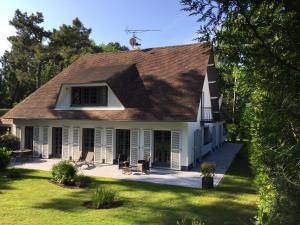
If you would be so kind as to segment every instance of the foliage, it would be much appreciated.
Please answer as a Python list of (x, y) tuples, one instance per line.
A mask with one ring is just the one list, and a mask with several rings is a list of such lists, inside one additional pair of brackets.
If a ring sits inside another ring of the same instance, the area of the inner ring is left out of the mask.
[(9, 168), (11, 169), (7, 170), (6, 174), (7, 178), (16, 179), (16, 178), (20, 178), (22, 177), (22, 173), (20, 172), (21, 171), (15, 168)]
[(70, 162), (66, 160), (59, 162), (52, 167), (52, 174), (53, 180), (61, 184), (72, 184), (74, 181), (77, 171), (76, 167)]
[(20, 143), (19, 139), (15, 136), (11, 134), (3, 134), (5, 135), (0, 136), (0, 147), (5, 147), (11, 150), (16, 150), (20, 148)]
[(187, 10), (193, 15), (198, 15), (202, 25), (200, 29), (201, 39), (211, 40), (215, 45), (214, 51), (218, 59), (229, 75), (232, 74), (232, 81), (235, 75), (234, 67), (242, 71), (243, 89), (251, 95), (243, 97), (242, 111), (240, 117), (239, 126), (243, 126), (249, 131), (252, 143), (251, 156), (251, 162), (256, 174), (256, 181), (258, 185), (260, 198), (258, 203), (257, 224), (262, 225), (270, 224), (275, 225), (292, 225), (300, 223), (300, 209), (299, 205), (300, 199), (300, 143), (300, 97), (299, 93), (300, 81), (300, 27), (300, 2), (290, 0), (274, 1), (264, 1), (250, 0), (244, 1), (228, 0), (222, 1), (214, 0), (210, 1), (198, 0), (181, 0)]
[(92, 178), (91, 177), (80, 174), (80, 175), (75, 176), (75, 182), (76, 186), (81, 187), (86, 187), (91, 184), (92, 180)]
[(116, 198), (116, 192), (113, 191), (105, 188), (99, 187), (98, 187), (92, 197), (92, 203), (94, 208), (99, 209), (105, 207), (107, 207), (111, 206), (114, 202)]
[(210, 177), (214, 176), (216, 169), (216, 165), (215, 163), (207, 162), (203, 162), (201, 165), (201, 172), (204, 177)]
[(11, 158), (11, 150), (7, 149), (9, 148), (4, 147), (0, 147), (0, 171), (2, 171), (6, 169), (10, 162)]
[(205, 225), (205, 223), (200, 220), (194, 219), (192, 219), (191, 223), (187, 223), (186, 219), (184, 218), (185, 219), (178, 220), (176, 224), (177, 225), (189, 225), (187, 224), (196, 225)]
[(43, 13), (38, 12), (30, 15), (17, 9), (10, 23), (16, 30), (16, 35), (12, 36), (8, 38), (12, 46), (11, 51), (6, 51), (0, 59), (0, 107), (12, 107), (38, 88), (56, 75), (82, 55), (88, 53), (119, 51), (128, 50), (127, 46), (121, 46), (118, 42), (98, 45), (90, 38), (91, 29), (85, 27), (81, 21), (77, 18), (73, 20), (71, 25), (62, 24), (58, 29), (47, 31), (41, 26), (44, 21)]

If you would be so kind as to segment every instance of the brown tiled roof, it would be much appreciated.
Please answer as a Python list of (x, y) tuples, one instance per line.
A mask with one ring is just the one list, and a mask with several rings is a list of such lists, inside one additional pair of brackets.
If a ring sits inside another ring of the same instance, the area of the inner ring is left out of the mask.
[[(207, 71), (207, 67), (210, 53), (210, 48), (200, 44), (166, 47), (111, 53), (88, 54), (81, 57), (68, 67), (5, 114), (3, 118), (49, 119), (86, 119), (128, 121), (140, 120), (153, 121), (161, 120), (166, 121), (196, 121), (200, 98), (205, 75)], [(84, 83), (101, 82), (106, 81), (125, 107), (125, 110), (91, 110), (87, 111), (73, 110), (55, 110), (55, 105), (60, 89), (63, 84), (74, 83)]]

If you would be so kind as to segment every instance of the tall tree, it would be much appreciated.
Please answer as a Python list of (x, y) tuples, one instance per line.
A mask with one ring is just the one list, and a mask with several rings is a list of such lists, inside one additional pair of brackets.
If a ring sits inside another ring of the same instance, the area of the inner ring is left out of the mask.
[(10, 97), (10, 104), (20, 100), (37, 88), (41, 85), (41, 69), (43, 62), (43, 41), (47, 38), (48, 34), (40, 25), (43, 21), (43, 15), (39, 13), (28, 15), (27, 13), (23, 13), (19, 10), (16, 10), (14, 18), (10, 21), (10, 25), (14, 26), (17, 34), (8, 38), (12, 46), (11, 52), (5, 52), (1, 62), (3, 69), (1, 70), (3, 78), (8, 82), (8, 90)]
[(243, 76), (250, 91), (251, 95), (246, 103), (245, 110), (242, 117), (250, 126), (251, 139), (252, 143), (251, 158), (252, 165), (256, 172), (260, 198), (258, 206), (257, 224), (284, 224), (289, 225), (300, 224), (300, 109), (300, 22), (300, 2), (291, 0), (247, 0), (243, 1), (235, 0), (181, 0), (185, 10), (198, 17), (201, 24), (200, 31), (200, 40), (208, 40), (214, 43), (217, 56), (229, 70), (236, 68), (242, 69)]

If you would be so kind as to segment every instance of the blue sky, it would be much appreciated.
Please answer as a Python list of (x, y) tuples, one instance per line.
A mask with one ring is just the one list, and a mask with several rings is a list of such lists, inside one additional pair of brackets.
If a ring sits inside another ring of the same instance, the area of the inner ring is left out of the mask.
[(39, 11), (43, 13), (45, 22), (42, 24), (46, 30), (57, 28), (62, 24), (71, 24), (71, 22), (76, 16), (80, 19), (86, 27), (92, 29), (91, 38), (98, 43), (106, 43), (112, 41), (120, 42), (121, 44), (129, 46), (128, 41), (131, 36), (124, 31), (127, 27), (134, 29), (157, 29), (161, 31), (157, 32), (149, 32), (138, 35), (142, 40), (142, 48), (165, 46), (192, 43), (194, 38), (198, 36), (196, 33), (199, 27), (195, 17), (190, 17), (187, 12), (181, 11), (182, 6), (180, 5), (179, 0), (84, 0), (2, 0), (0, 4), (0, 26), (1, 30), (0, 37), (0, 56), (6, 50), (11, 49), (7, 37), (14, 34), (14, 29), (9, 24), (9, 20), (11, 20), (16, 9), (30, 13)]

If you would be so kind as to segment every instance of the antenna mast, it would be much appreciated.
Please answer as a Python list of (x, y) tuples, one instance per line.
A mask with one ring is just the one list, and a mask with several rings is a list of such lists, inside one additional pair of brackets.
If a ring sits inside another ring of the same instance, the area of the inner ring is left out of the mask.
[(141, 39), (137, 37), (136, 33), (137, 34), (144, 33), (146, 32), (159, 31), (161, 30), (142, 29), (132, 29), (126, 28), (125, 31), (127, 34), (130, 33), (132, 34), (132, 36), (129, 41), (130, 45), (131, 45), (132, 49), (139, 49), (140, 44), (141, 45), (137, 40), (141, 41)]

